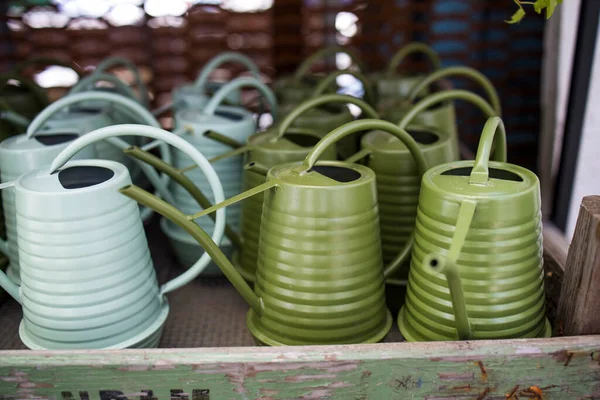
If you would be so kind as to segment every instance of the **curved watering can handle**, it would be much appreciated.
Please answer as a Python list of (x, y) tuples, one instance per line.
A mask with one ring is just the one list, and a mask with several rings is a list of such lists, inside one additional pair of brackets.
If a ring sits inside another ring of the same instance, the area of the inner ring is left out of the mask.
[(342, 103), (344, 104), (349, 103), (357, 106), (370, 118), (377, 119), (379, 117), (375, 109), (362, 100), (353, 96), (336, 94), (328, 94), (315, 98), (309, 99), (299, 105), (290, 112), (281, 123), (277, 132), (277, 138), (282, 138), (294, 121), (301, 115), (312, 108), (329, 103)]
[(315, 88), (310, 97), (313, 98), (319, 96), (333, 84), (338, 76), (347, 75), (353, 76), (359, 80), (363, 85), (365, 93), (364, 95), (364, 99), (369, 105), (374, 104), (374, 95), (373, 88), (371, 84), (364, 74), (360, 72), (356, 71), (344, 70), (339, 70), (333, 72), (323, 79)]
[(469, 180), (469, 184), (478, 185), (487, 185), (489, 177), (489, 170), (488, 165), (493, 144), (495, 147), (493, 158), (495, 161), (506, 162), (506, 136), (505, 127), (500, 117), (493, 117), (488, 119), (483, 129), (474, 164)]
[[(408, 148), (414, 159), (417, 167), (419, 180), (428, 168), (426, 160), (417, 142), (404, 129), (397, 126), (390, 122), (376, 119), (365, 119), (350, 122), (330, 132), (317, 143), (305, 159), (302, 166), (305, 172), (310, 170), (327, 148), (343, 138), (354, 133), (371, 130), (381, 130), (390, 133), (399, 139)], [(384, 277), (388, 277), (393, 273), (409, 258), (414, 239), (411, 234), (411, 238), (407, 241), (394, 260), (384, 268)]]
[(98, 82), (103, 82), (101, 81), (109, 82), (115, 85), (115, 87), (119, 93), (127, 97), (138, 101), (138, 97), (134, 91), (121, 80), (114, 75), (98, 72), (99, 73), (94, 73), (84, 78), (77, 83), (69, 90), (69, 94), (73, 94), (78, 93), (89, 90)]
[(17, 74), (11, 73), (0, 74), (0, 91), (7, 85), (9, 80), (14, 80), (19, 82), (34, 95), (40, 104), (45, 107), (49, 104), (49, 100), (46, 93), (44, 89), (38, 85), (33, 81)]
[(242, 78), (237, 78), (229, 82), (220, 88), (214, 95), (205, 107), (204, 112), (206, 114), (213, 115), (223, 100), (232, 92), (242, 87), (253, 87), (259, 90), (265, 97), (271, 108), (271, 113), (275, 119), (277, 115), (277, 104), (275, 96), (270, 88), (260, 81), (254, 78), (246, 77), (240, 77)]
[(426, 44), (421, 42), (412, 42), (405, 46), (395, 53), (390, 62), (386, 71), (386, 76), (391, 76), (395, 75), (397, 68), (404, 59), (409, 55), (415, 53), (422, 53), (427, 56), (434, 70), (437, 70), (441, 68), (441, 63), (439, 56), (435, 50)]
[(194, 83), (194, 86), (205, 89), (210, 74), (221, 65), (228, 62), (235, 62), (241, 64), (247, 68), (257, 80), (261, 80), (260, 71), (257, 65), (247, 56), (238, 52), (224, 52), (213, 58), (206, 64), (198, 76)]
[(490, 103), (494, 109), (497, 115), (501, 115), (501, 103), (496, 89), (491, 81), (483, 74), (477, 70), (469, 67), (460, 66), (456, 67), (450, 67), (439, 70), (432, 73), (413, 86), (408, 96), (409, 101), (414, 101), (419, 93), (434, 82), (449, 76), (461, 76), (471, 79), (477, 83), (482, 87), (486, 94)]
[(364, 65), (354, 50), (341, 46), (331, 46), (322, 49), (312, 54), (301, 63), (295, 72), (293, 78), (293, 82), (299, 83), (304, 76), (309, 72), (314, 63), (318, 60), (337, 53), (342, 53), (347, 54), (354, 63), (357, 64), (361, 71), (365, 70)]
[(147, 108), (149, 104), (149, 96), (148, 89), (142, 79), (138, 69), (135, 64), (128, 59), (121, 57), (109, 57), (100, 62), (96, 67), (94, 73), (101, 72), (113, 67), (121, 65), (125, 67), (133, 74), (136, 84), (136, 86), (140, 92), (140, 96), (141, 102)]
[(15, 73), (20, 74), (24, 70), (29, 67), (33, 65), (54, 66), (59, 66), (69, 68), (73, 70), (80, 78), (84, 76), (84, 72), (81, 67), (72, 61), (68, 62), (58, 59), (51, 57), (32, 57), (17, 64), (13, 69)]
[[(67, 163), (72, 156), (85, 147), (98, 141), (119, 136), (136, 136), (147, 137), (163, 141), (168, 144), (187, 154), (201, 169), (207, 178), (216, 202), (223, 202), (224, 196), (222, 185), (214, 169), (204, 156), (188, 142), (180, 137), (160, 128), (143, 125), (124, 124), (101, 128), (82, 136), (71, 143), (56, 156), (51, 165), (49, 172), (53, 173)], [(160, 291), (161, 296), (171, 291), (175, 290), (188, 283), (200, 274), (211, 261), (209, 254), (205, 253), (194, 265), (181, 275), (162, 285)], [(225, 210), (218, 210), (216, 217), (215, 226), (212, 238), (216, 243), (220, 243), (225, 229)]]
[[(27, 128), (26, 134), (28, 138), (32, 137), (36, 132), (49, 118), (62, 109), (70, 105), (86, 101), (95, 100), (104, 100), (118, 105), (134, 114), (139, 118), (141, 122), (154, 127), (160, 127), (159, 123), (152, 115), (152, 114), (136, 101), (117, 94), (102, 92), (89, 91), (66, 96), (53, 103), (40, 112)], [(161, 178), (153, 168), (138, 160), (135, 161), (147, 176), (158, 192), (167, 199), (171, 200), (172, 198), (167, 186), (169, 179), (165, 173)], [(161, 142), (160, 146), (162, 159), (167, 163), (171, 163), (171, 153), (167, 144)], [(130, 144), (119, 138), (111, 138), (106, 141), (112, 145), (121, 149), (129, 148)], [(151, 210), (147, 209), (143, 209), (143, 219), (147, 220), (152, 214)]]

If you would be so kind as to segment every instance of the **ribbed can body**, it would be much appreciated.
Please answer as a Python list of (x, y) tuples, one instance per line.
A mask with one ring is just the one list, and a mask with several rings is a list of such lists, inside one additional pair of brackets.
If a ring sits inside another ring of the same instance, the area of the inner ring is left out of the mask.
[[(447, 255), (454, 237), (461, 202), (467, 199), (477, 203), (473, 219), (457, 261), (458, 269), (473, 339), (499, 339), (545, 337), (550, 334), (548, 321), (545, 317), (545, 301), (542, 259), (542, 231), (539, 184), (534, 174), (520, 167), (512, 166), (511, 172), (519, 173), (523, 180), (519, 183), (493, 179), (489, 186), (475, 187), (469, 192), (458, 189), (467, 186), (469, 176), (439, 176), (431, 178), (426, 175), (423, 180), (416, 220), (415, 243), (413, 250), (405, 305), (400, 313), (399, 322), (402, 335), (409, 341), (457, 340), (457, 333), (452, 301), (446, 275), (423, 264), (424, 256), (434, 253)], [(456, 189), (456, 193), (442, 192)], [(514, 188), (512, 193), (505, 187)], [(503, 190), (509, 195), (501, 195)]]
[[(124, 166), (111, 162), (95, 160), (68, 163), (68, 167), (93, 165), (113, 170), (115, 174), (111, 179), (95, 186), (76, 189), (61, 190), (54, 175), (32, 178), (36, 171), (17, 181), (16, 188), (18, 241), (21, 270), (21, 296), (23, 308), (23, 320), (20, 332), (23, 342), (31, 348), (62, 349), (96, 349), (119, 345), (135, 338), (143, 344), (148, 339), (151, 346), (153, 340), (139, 336), (155, 324), (161, 315), (166, 319), (137, 203), (119, 193), (118, 188), (132, 183)], [(38, 186), (47, 191), (41, 195), (32, 194), (32, 188)]]
[(251, 332), (257, 340), (270, 345), (337, 344), (375, 342), (381, 340), (391, 327), (385, 303), (376, 195), (373, 172), (362, 166), (359, 170), (368, 172), (351, 184), (332, 187), (300, 186), (283, 182), (280, 186), (265, 192), (258, 256), (258, 265), (254, 290), (264, 302), (265, 311), (260, 317), (251, 310), (246, 318)]

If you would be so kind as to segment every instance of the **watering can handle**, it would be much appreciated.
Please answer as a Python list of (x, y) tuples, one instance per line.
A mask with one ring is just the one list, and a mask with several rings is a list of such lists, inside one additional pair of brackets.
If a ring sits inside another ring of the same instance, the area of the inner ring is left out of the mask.
[(429, 59), (435, 71), (441, 68), (441, 62), (437, 53), (431, 47), (424, 43), (418, 42), (412, 42), (405, 46), (395, 53), (390, 62), (386, 71), (386, 76), (393, 76), (401, 62), (410, 54), (419, 52), (425, 54)]
[(310, 97), (313, 98), (318, 96), (322, 94), (331, 84), (335, 82), (336, 78), (343, 75), (349, 75), (353, 76), (359, 80), (363, 85), (365, 93), (364, 96), (365, 101), (369, 104), (374, 104), (374, 95), (372, 86), (366, 77), (362, 73), (357, 71), (343, 70), (339, 70), (333, 72), (323, 79), (315, 88)]
[(299, 66), (295, 72), (293, 78), (293, 82), (299, 83), (303, 77), (307, 74), (314, 63), (320, 59), (338, 53), (343, 53), (348, 55), (352, 61), (356, 63), (361, 71), (365, 71), (364, 64), (360, 60), (357, 54), (354, 50), (341, 46), (331, 46), (322, 49), (314, 53), (305, 59)]
[(7, 110), (0, 111), (0, 119), (5, 120), (24, 129), (30, 124), (30, 120), (15, 112), (9, 109), (5, 109)]
[(200, 88), (205, 89), (209, 75), (217, 68), (221, 65), (228, 62), (236, 62), (246, 67), (257, 80), (261, 80), (260, 71), (257, 65), (248, 57), (242, 53), (234, 52), (224, 52), (213, 58), (206, 64), (198, 76), (194, 83), (194, 86)]
[(276, 120), (277, 112), (277, 104), (275, 96), (270, 88), (260, 81), (254, 78), (244, 77), (237, 78), (229, 82), (220, 88), (214, 95), (206, 106), (204, 112), (209, 115), (213, 115), (220, 104), (230, 93), (242, 87), (253, 87), (259, 90), (265, 97), (271, 108), (271, 113)]
[[(419, 177), (419, 181), (428, 168), (426, 160), (418, 144), (404, 129), (386, 121), (375, 119), (365, 119), (351, 122), (333, 130), (320, 140), (314, 147), (304, 160), (303, 165), (304, 172), (309, 171), (315, 164), (319, 158), (327, 148), (343, 138), (354, 133), (370, 130), (380, 130), (385, 131), (397, 137), (410, 151), (416, 163)], [(399, 266), (403, 264), (410, 255), (410, 250), (413, 244), (412, 235), (411, 237), (399, 252), (397, 257), (384, 269), (384, 277), (387, 277), (396, 271)]]
[(12, 73), (5, 73), (0, 75), (0, 91), (7, 85), (9, 80), (15, 80), (19, 82), (31, 92), (32, 92), (40, 104), (45, 108), (49, 103), (49, 101), (46, 93), (43, 88), (42, 88), (33, 81), (22, 76)]
[(135, 92), (121, 80), (116, 76), (100, 72), (89, 75), (78, 82), (70, 89), (69, 94), (73, 94), (88, 90), (97, 82), (105, 81), (114, 84), (116, 89), (123, 95), (135, 100), (137, 100), (137, 96)]
[[(188, 142), (180, 137), (160, 128), (143, 125), (125, 124), (101, 128), (79, 137), (60, 152), (53, 161), (50, 167), (51, 174), (60, 168), (75, 154), (83, 148), (98, 141), (119, 136), (135, 136), (148, 137), (166, 142), (188, 155), (194, 162), (198, 164), (207, 178), (216, 202), (222, 202), (224, 198), (222, 185), (214, 169), (204, 156)], [(181, 275), (162, 285), (160, 292), (161, 296), (188, 283), (200, 274), (210, 262), (209, 254), (204, 254), (194, 265)], [(213, 235), (213, 240), (220, 244), (225, 228), (225, 212), (223, 210), (217, 213)]]
[[(60, 110), (70, 105), (91, 100), (104, 100), (114, 103), (138, 116), (141, 122), (156, 127), (160, 127), (159, 123), (141, 104), (136, 101), (117, 94), (91, 91), (69, 95), (53, 103), (40, 112), (28, 127), (26, 134), (28, 138), (32, 137), (36, 132), (49, 118)], [(135, 160), (157, 190), (167, 199), (171, 199), (171, 195), (166, 186), (170, 178), (164, 173), (161, 179), (154, 169), (139, 160)], [(171, 163), (171, 153), (169, 147), (164, 143), (160, 143), (161, 155), (165, 162)], [(124, 150), (131, 145), (119, 138), (112, 138), (107, 140), (110, 144)], [(151, 210), (143, 209), (143, 217), (146, 221), (152, 214)]]
[(149, 98), (148, 89), (142, 79), (138, 69), (135, 64), (128, 59), (121, 57), (109, 57), (100, 62), (96, 67), (94, 73), (102, 72), (112, 67), (119, 65), (125, 66), (133, 75), (136, 83), (136, 86), (140, 92), (141, 103), (146, 107), (149, 105)]
[[(0, 270), (0, 287), (1, 287), (14, 298), (17, 302), (21, 303), (20, 286), (16, 284), (8, 277), (4, 271)], [(0, 239), (0, 251), (8, 256), (8, 242), (4, 240)], [(14, 186), (15, 181), (8, 181), (0, 184), (0, 190), (10, 188)]]
[(379, 118), (378, 114), (372, 107), (362, 100), (352, 96), (335, 94), (329, 94), (307, 100), (296, 107), (285, 117), (279, 126), (277, 134), (277, 139), (282, 138), (295, 120), (301, 115), (308, 110), (326, 103), (341, 103), (345, 104), (348, 103), (353, 104), (361, 108), (364, 114), (371, 118), (375, 119)]
[(494, 161), (506, 162), (506, 136), (505, 127), (501, 118), (496, 116), (488, 119), (483, 129), (475, 160), (474, 165), (469, 178), (469, 184), (478, 185), (487, 185), (489, 177), (489, 170), (488, 165), (492, 146), (495, 145)]
[(79, 78), (83, 77), (84, 73), (81, 67), (74, 62), (68, 62), (54, 58), (50, 57), (34, 57), (23, 61), (19, 63), (14, 67), (13, 71), (18, 74), (27, 68), (32, 65), (55, 66), (59, 66), (69, 68), (73, 70), (79, 77)]
[(423, 89), (430, 85), (434, 82), (449, 76), (460, 76), (472, 79), (481, 86), (487, 95), (489, 102), (495, 111), (497, 115), (501, 115), (501, 105), (498, 94), (492, 82), (483, 74), (475, 69), (469, 67), (460, 66), (456, 67), (450, 67), (439, 70), (432, 73), (413, 86), (408, 96), (408, 100), (412, 102)]

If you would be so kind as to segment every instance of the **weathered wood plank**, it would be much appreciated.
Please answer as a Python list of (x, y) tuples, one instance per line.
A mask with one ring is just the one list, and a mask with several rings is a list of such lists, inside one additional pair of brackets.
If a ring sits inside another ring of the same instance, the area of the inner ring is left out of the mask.
[(121, 391), (125, 398), (164, 399), (179, 393), (178, 398), (213, 399), (410, 399), (446, 400), (455, 399), (506, 399), (507, 393), (526, 394), (525, 390), (533, 385), (541, 389), (545, 400), (584, 399), (600, 399), (600, 336), (541, 339), (465, 342), (404, 343), (345, 346), (213, 348), (194, 349), (56, 352), (4, 351), (0, 358), (0, 398), (79, 398), (83, 390), (90, 399), (116, 398)]
[(556, 321), (556, 316), (562, 285), (569, 246), (568, 242), (562, 231), (555, 226), (551, 221), (543, 221), (543, 244), (544, 248), (543, 255), (545, 275), (546, 274), (544, 282), (547, 302), (547, 311), (548, 317), (552, 322)]
[(600, 196), (588, 196), (583, 198), (580, 209), (574, 235), (568, 255), (557, 314), (557, 327), (566, 335), (575, 335), (596, 334), (600, 333), (600, 200)]

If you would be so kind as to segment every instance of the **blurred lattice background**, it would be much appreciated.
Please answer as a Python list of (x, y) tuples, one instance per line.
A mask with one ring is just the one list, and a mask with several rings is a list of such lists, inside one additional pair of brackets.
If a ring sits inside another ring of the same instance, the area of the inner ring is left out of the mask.
[[(207, 60), (225, 49), (241, 51), (254, 59), (264, 72), (264, 78), (267, 83), (278, 74), (292, 71), (304, 57), (325, 44), (343, 44), (357, 48), (371, 71), (383, 68), (393, 53), (408, 42), (416, 40), (429, 42), (440, 54), (444, 65), (468, 65), (480, 70), (492, 79), (500, 94), (509, 137), (509, 160), (535, 170), (539, 121), (540, 75), (544, 18), (531, 12), (518, 26), (504, 23), (515, 10), (511, 0), (237, 0), (23, 0), (0, 2), (3, 9), (0, 27), (0, 71), (27, 57), (45, 55), (74, 61), (88, 70), (108, 55), (125, 55), (140, 66), (151, 90), (154, 106), (168, 102), (172, 88), (193, 79)], [(474, 149), (484, 118), (468, 106), (458, 103), (461, 139)], [(50, 87), (57, 95), (77, 79), (70, 71), (58, 67), (30, 72), (42, 86)], [(236, 67), (227, 65), (215, 72), (215, 79), (228, 79), (241, 73)], [(317, 67), (323, 71), (348, 66), (349, 60), (340, 54), (335, 60)], [(428, 66), (424, 60), (416, 58), (403, 65), (414, 70), (427, 70)], [(474, 88), (471, 84), (457, 79), (455, 87)], [(349, 77), (340, 77), (344, 86), (356, 85)]]

